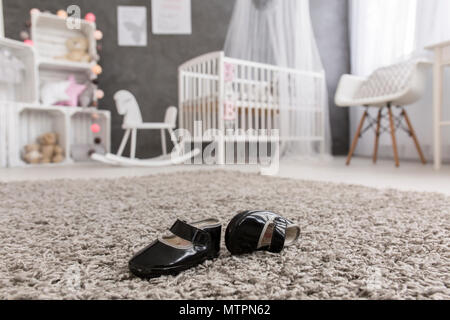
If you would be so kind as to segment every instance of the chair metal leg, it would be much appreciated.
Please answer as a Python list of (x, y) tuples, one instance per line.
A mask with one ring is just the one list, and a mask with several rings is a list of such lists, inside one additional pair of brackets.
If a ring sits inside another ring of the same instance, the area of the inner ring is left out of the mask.
[(378, 150), (380, 133), (381, 120), (382, 116), (383, 107), (382, 106), (379, 110), (377, 120), (377, 125), (375, 133), (375, 141), (373, 159), (373, 160), (374, 165), (377, 161)]
[(427, 162), (421, 149), (418, 139), (408, 116), (405, 110), (404, 111), (403, 109), (402, 114), (407, 124), (409, 131), (414, 142), (417, 150), (419, 154), (421, 161), (424, 164), (428, 163)]
[(399, 159), (398, 154), (396, 137), (395, 132), (396, 130), (393, 117), (391, 105), (388, 105), (388, 111), (390, 126), (390, 130), (392, 141), (394, 156), (395, 163), (396, 167), (399, 167)]
[(130, 157), (131, 159), (135, 159), (136, 149), (137, 131), (137, 129), (132, 129), (131, 145), (130, 150)]
[(163, 155), (167, 155), (167, 149), (166, 138), (166, 134), (165, 129), (161, 129), (161, 141), (162, 151)]
[(122, 156), (123, 152), (129, 138), (130, 133), (131, 129), (127, 129), (122, 139), (119, 149), (118, 148), (117, 156)]
[(363, 115), (361, 119), (357, 130), (350, 149), (349, 153), (347, 158), (346, 165), (350, 165), (351, 160), (361, 134), (362, 129), (366, 118), (368, 114), (367, 110), (365, 110)]

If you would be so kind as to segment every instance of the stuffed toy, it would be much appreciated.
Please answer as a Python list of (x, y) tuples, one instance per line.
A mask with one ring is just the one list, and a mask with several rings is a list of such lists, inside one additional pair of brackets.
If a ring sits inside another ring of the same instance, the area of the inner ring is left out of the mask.
[(49, 163), (51, 162), (53, 157), (54, 151), (57, 141), (57, 137), (55, 133), (48, 133), (41, 135), (38, 139), (38, 141), (40, 145), (40, 151), (42, 155), (41, 163)]
[(41, 89), (41, 100), (44, 105), (50, 105), (73, 106), (77, 106), (81, 93), (86, 90), (87, 85), (77, 83), (75, 77), (72, 73), (66, 81), (52, 82), (48, 82), (44, 83)]
[(86, 87), (86, 85), (82, 84), (78, 84), (75, 79), (74, 75), (70, 75), (68, 79), (70, 83), (69, 87), (68, 87), (67, 91), (66, 91), (69, 97), (69, 100), (60, 102), (61, 105), (73, 106), (77, 106), (79, 101), (79, 97), (80, 95)]
[(37, 144), (29, 144), (25, 146), (25, 153), (24, 158), (25, 162), (26, 162), (30, 164), (35, 164), (40, 163), (42, 159), (42, 155), (40, 151), (39, 152), (40, 146)]
[(70, 61), (79, 62), (90, 62), (91, 58), (88, 52), (89, 44), (87, 38), (83, 37), (75, 37), (67, 40), (66, 45), (68, 52), (65, 56), (57, 57), (59, 59), (65, 59)]
[(64, 161), (64, 150), (57, 143), (57, 133), (46, 133), (37, 138), (38, 144), (30, 144), (25, 146), (25, 152), (24, 159), (27, 163), (31, 164), (42, 163), (42, 164), (49, 163), (58, 163)]
[(52, 160), (53, 163), (59, 163), (64, 161), (64, 152), (63, 148), (58, 145), (56, 145), (54, 149), (54, 152)]
[(42, 85), (41, 90), (41, 100), (44, 105), (50, 106), (55, 104), (61, 101), (66, 101), (70, 99), (67, 91), (72, 82), (68, 81), (50, 82), (46, 82)]
[(92, 83), (88, 83), (86, 86), (85, 90), (80, 94), (79, 98), (79, 102), (80, 106), (85, 107), (87, 107), (92, 106), (95, 101), (94, 96), (96, 92), (97, 88), (97, 86), (96, 85)]
[(41, 146), (50, 145), (56, 145), (57, 141), (57, 134), (55, 133), (45, 133), (38, 138), (38, 142), (39, 142)]

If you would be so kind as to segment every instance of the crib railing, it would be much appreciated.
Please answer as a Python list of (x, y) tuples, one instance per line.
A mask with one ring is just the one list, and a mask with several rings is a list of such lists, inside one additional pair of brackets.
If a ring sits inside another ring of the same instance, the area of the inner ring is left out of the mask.
[[(320, 72), (303, 71), (225, 57), (223, 52), (215, 52), (200, 56), (185, 63), (179, 69), (179, 127), (186, 129), (195, 137), (201, 139), (201, 133), (211, 129), (220, 129), (223, 133), (225, 129), (232, 129), (244, 131), (251, 129), (280, 130), (280, 140), (287, 140), (324, 141), (324, 112), (323, 108), (324, 90), (324, 74)], [(306, 123), (304, 127), (298, 128), (297, 123)], [(201, 122), (201, 127), (195, 127), (195, 122)]]
[(179, 67), (179, 127), (188, 130), (194, 136), (198, 136), (201, 132), (195, 132), (194, 124), (198, 121), (202, 121), (202, 131), (218, 128), (220, 122), (218, 109), (219, 103), (219, 93), (220, 81), (219, 72), (221, 57), (220, 51), (201, 56), (191, 60)]

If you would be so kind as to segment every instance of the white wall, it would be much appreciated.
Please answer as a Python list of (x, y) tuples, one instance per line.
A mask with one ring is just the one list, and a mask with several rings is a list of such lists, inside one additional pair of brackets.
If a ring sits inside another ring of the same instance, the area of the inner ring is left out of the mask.
[(2, 0), (0, 0), (0, 37), (4, 37), (4, 27), (3, 10), (3, 4)]

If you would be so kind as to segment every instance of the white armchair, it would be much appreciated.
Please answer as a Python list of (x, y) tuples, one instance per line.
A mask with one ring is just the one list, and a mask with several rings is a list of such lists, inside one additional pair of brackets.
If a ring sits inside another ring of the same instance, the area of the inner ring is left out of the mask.
[[(415, 144), (421, 160), (423, 164), (427, 164), (418, 141), (417, 137), (404, 107), (413, 103), (420, 99), (425, 88), (425, 70), (432, 64), (424, 60), (411, 60), (401, 63), (377, 69), (367, 78), (350, 75), (343, 75), (340, 80), (335, 97), (335, 102), (337, 106), (344, 107), (357, 107), (362, 106), (366, 108), (361, 119), (347, 158), (347, 165), (349, 165), (359, 139), (362, 134), (373, 127), (375, 127), (375, 142), (373, 158), (373, 162), (376, 163), (377, 158), (379, 138), (382, 130), (389, 131), (391, 135), (394, 154), (395, 163), (398, 168), (399, 162), (395, 131), (400, 128), (405, 130), (412, 138)], [(371, 107), (379, 108), (377, 119), (371, 119), (368, 110)], [(392, 111), (393, 107), (397, 107), (401, 109), (400, 115), (395, 117)], [(383, 128), (382, 121), (386, 116), (388, 118), (389, 128)], [(402, 126), (403, 119), (405, 120), (407, 127)], [(364, 128), (365, 120), (368, 119), (368, 125)], [(387, 108), (387, 115), (382, 112)]]

